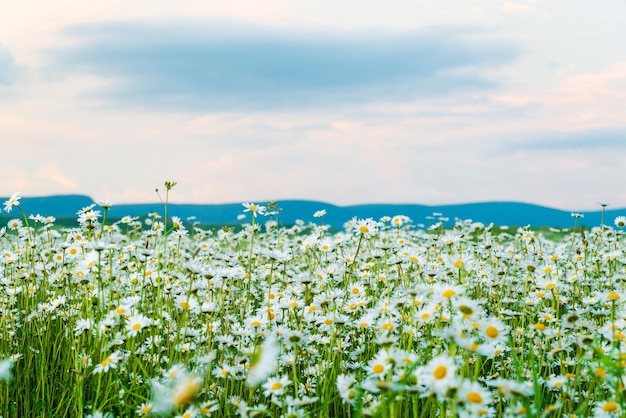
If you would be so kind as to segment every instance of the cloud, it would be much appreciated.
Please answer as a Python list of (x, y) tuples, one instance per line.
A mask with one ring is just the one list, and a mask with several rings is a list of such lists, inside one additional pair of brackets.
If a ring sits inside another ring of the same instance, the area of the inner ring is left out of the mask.
[(512, 62), (520, 52), (516, 45), (476, 40), (476, 33), (466, 28), (434, 29), (408, 33), (370, 32), (347, 33), (280, 29), (211, 21), (194, 23), (164, 23), (112, 22), (70, 26), (64, 30), (70, 46), (49, 51), (50, 65), (46, 70), (60, 76), (84, 75), (97, 77), (106, 83), (106, 87), (84, 93), (88, 98), (110, 105), (153, 109), (158, 108), (201, 111), (282, 108), (381, 101), (400, 101), (477, 89), (492, 88), (496, 83), (480, 74), (480, 70)]
[(626, 149), (626, 128), (616, 129), (610, 128), (604, 129), (594, 129), (572, 132), (549, 132), (530, 135), (522, 139), (516, 139), (502, 146), (500, 150), (507, 151), (557, 151), (574, 150), (581, 151)]
[(75, 181), (62, 172), (62, 171), (57, 164), (52, 162), (38, 168), (35, 173), (36, 177), (41, 181), (50, 183), (56, 186), (61, 186), (63, 189), (73, 191), (77, 190), (77, 185)]
[(7, 91), (10, 86), (14, 83), (17, 77), (17, 66), (13, 57), (9, 49), (0, 44), (0, 98), (4, 97), (3, 96), (3, 91)]

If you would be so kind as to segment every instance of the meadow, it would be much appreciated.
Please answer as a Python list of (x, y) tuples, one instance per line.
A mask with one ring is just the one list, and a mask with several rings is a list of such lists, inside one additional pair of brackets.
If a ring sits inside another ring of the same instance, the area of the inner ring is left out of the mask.
[(6, 417), (204, 417), (453, 417), (622, 416), (626, 408), (625, 390), (626, 343), (624, 217), (583, 231), (574, 213), (571, 229), (543, 234), (527, 227), (507, 228), (460, 219), (446, 229), (439, 214), (424, 228), (400, 213), (379, 219), (351, 219), (341, 231), (331, 231), (324, 223), (324, 210), (314, 214), (317, 222), (282, 226), (278, 206), (243, 203), (241, 228), (206, 229), (167, 214), (167, 196), (162, 212), (107, 222), (108, 201), (77, 210), (77, 228), (55, 227), (55, 218), (29, 213), (15, 193), (4, 205), (4, 213), (16, 214), (0, 231), (0, 415)]

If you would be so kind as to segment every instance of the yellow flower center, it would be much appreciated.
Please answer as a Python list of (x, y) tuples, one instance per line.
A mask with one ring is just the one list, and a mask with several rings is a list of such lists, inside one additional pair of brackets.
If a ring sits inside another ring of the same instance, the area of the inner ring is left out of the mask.
[(450, 298), (456, 294), (455, 290), (451, 289), (446, 289), (442, 294), (443, 297), (446, 298)]
[(620, 295), (617, 293), (615, 292), (611, 292), (607, 295), (607, 299), (611, 301), (619, 300), (620, 299)]
[(383, 372), (384, 370), (384, 366), (380, 364), (376, 364), (372, 369), (374, 373), (379, 374)]
[(441, 365), (440, 365), (436, 367), (433, 374), (436, 379), (440, 380), (446, 377), (447, 373), (447, 369), (445, 366)]
[(605, 412), (616, 412), (618, 409), (618, 404), (612, 401), (608, 401), (603, 405), (602, 410)]
[(467, 400), (472, 403), (476, 404), (480, 404), (483, 402), (483, 398), (480, 393), (473, 391), (472, 391), (467, 394)]
[(359, 227), (359, 231), (363, 233), (367, 233), (369, 232), (369, 228), (366, 226), (364, 225)]
[(498, 329), (494, 326), (488, 326), (485, 331), (487, 336), (490, 338), (494, 338), (498, 337), (499, 333)]
[(466, 263), (462, 260), (456, 260), (453, 265), (454, 265), (455, 268), (460, 268), (464, 266), (465, 264)]
[(271, 389), (271, 390), (275, 391), (280, 390), (283, 386), (284, 385), (280, 382), (276, 382), (272, 384)]
[(195, 377), (187, 376), (183, 380), (178, 387), (172, 394), (172, 402), (174, 406), (179, 407), (187, 404), (193, 400), (196, 394), (199, 390), (201, 386), (201, 380)]

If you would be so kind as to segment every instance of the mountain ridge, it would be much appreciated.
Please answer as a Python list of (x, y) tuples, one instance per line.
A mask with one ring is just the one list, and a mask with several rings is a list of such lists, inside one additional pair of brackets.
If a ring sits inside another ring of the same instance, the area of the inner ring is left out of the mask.
[[(355, 217), (379, 219), (384, 216), (406, 215), (416, 224), (434, 222), (432, 213), (440, 213), (451, 222), (455, 219), (471, 220), (488, 224), (516, 226), (551, 227), (565, 228), (573, 226), (572, 212), (529, 203), (510, 201), (498, 201), (435, 205), (400, 203), (373, 203), (341, 206), (321, 201), (296, 199), (280, 201), (276, 204), (279, 211), (278, 219), (285, 224), (293, 224), (297, 220), (323, 222), (335, 228), (341, 228), (345, 222)], [(214, 224), (234, 224), (242, 222), (236, 218), (243, 213), (244, 208), (241, 203), (200, 204), (196, 203), (168, 203), (168, 216), (178, 216), (184, 220), (193, 216), (198, 222)], [(87, 195), (73, 194), (35, 197), (21, 197), (20, 204), (27, 214), (40, 214), (45, 216), (66, 217), (75, 217), (79, 210), (96, 202)], [(108, 217), (119, 218), (126, 216), (144, 216), (152, 212), (163, 213), (163, 203), (113, 204), (108, 213)], [(595, 226), (601, 224), (602, 210), (577, 212), (584, 216), (579, 221), (578, 225)], [(605, 214), (605, 223), (612, 224), (614, 217), (626, 214), (626, 209), (606, 209)], [(326, 214), (322, 219), (313, 217), (314, 212), (326, 210)], [(266, 205), (265, 201), (256, 203)], [(3, 203), (7, 198), (0, 198)], [(2, 216), (10, 216), (3, 212)]]

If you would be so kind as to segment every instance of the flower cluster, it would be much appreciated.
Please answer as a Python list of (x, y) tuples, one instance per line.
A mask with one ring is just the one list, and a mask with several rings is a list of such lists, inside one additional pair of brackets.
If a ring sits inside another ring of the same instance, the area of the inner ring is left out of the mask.
[[(257, 222), (274, 207), (245, 203), (243, 211), (253, 213), (248, 223), (212, 231), (174, 217), (164, 219), (157, 213), (105, 222), (109, 202), (101, 202), (104, 214), (90, 206), (79, 210), (76, 228), (57, 228), (52, 217), (33, 216), (34, 225), (11, 219), (0, 239), (0, 386), (7, 396), (0, 397), (0, 416), (50, 415), (53, 410), (80, 416), (312, 416), (405, 416), (418, 410), (426, 417), (453, 411), (458, 417), (531, 416), (619, 416), (625, 408), (626, 344), (626, 246), (622, 230), (626, 219), (618, 216), (613, 224), (578, 231), (507, 229), (461, 219), (444, 229), (442, 214), (433, 215), (434, 226), (418, 227), (405, 215), (349, 220), (342, 231), (331, 232), (328, 225), (302, 222), (289, 226)], [(17, 193), (4, 205), (7, 212), (20, 204)], [(313, 213), (311, 218), (322, 221), (325, 211)]]

